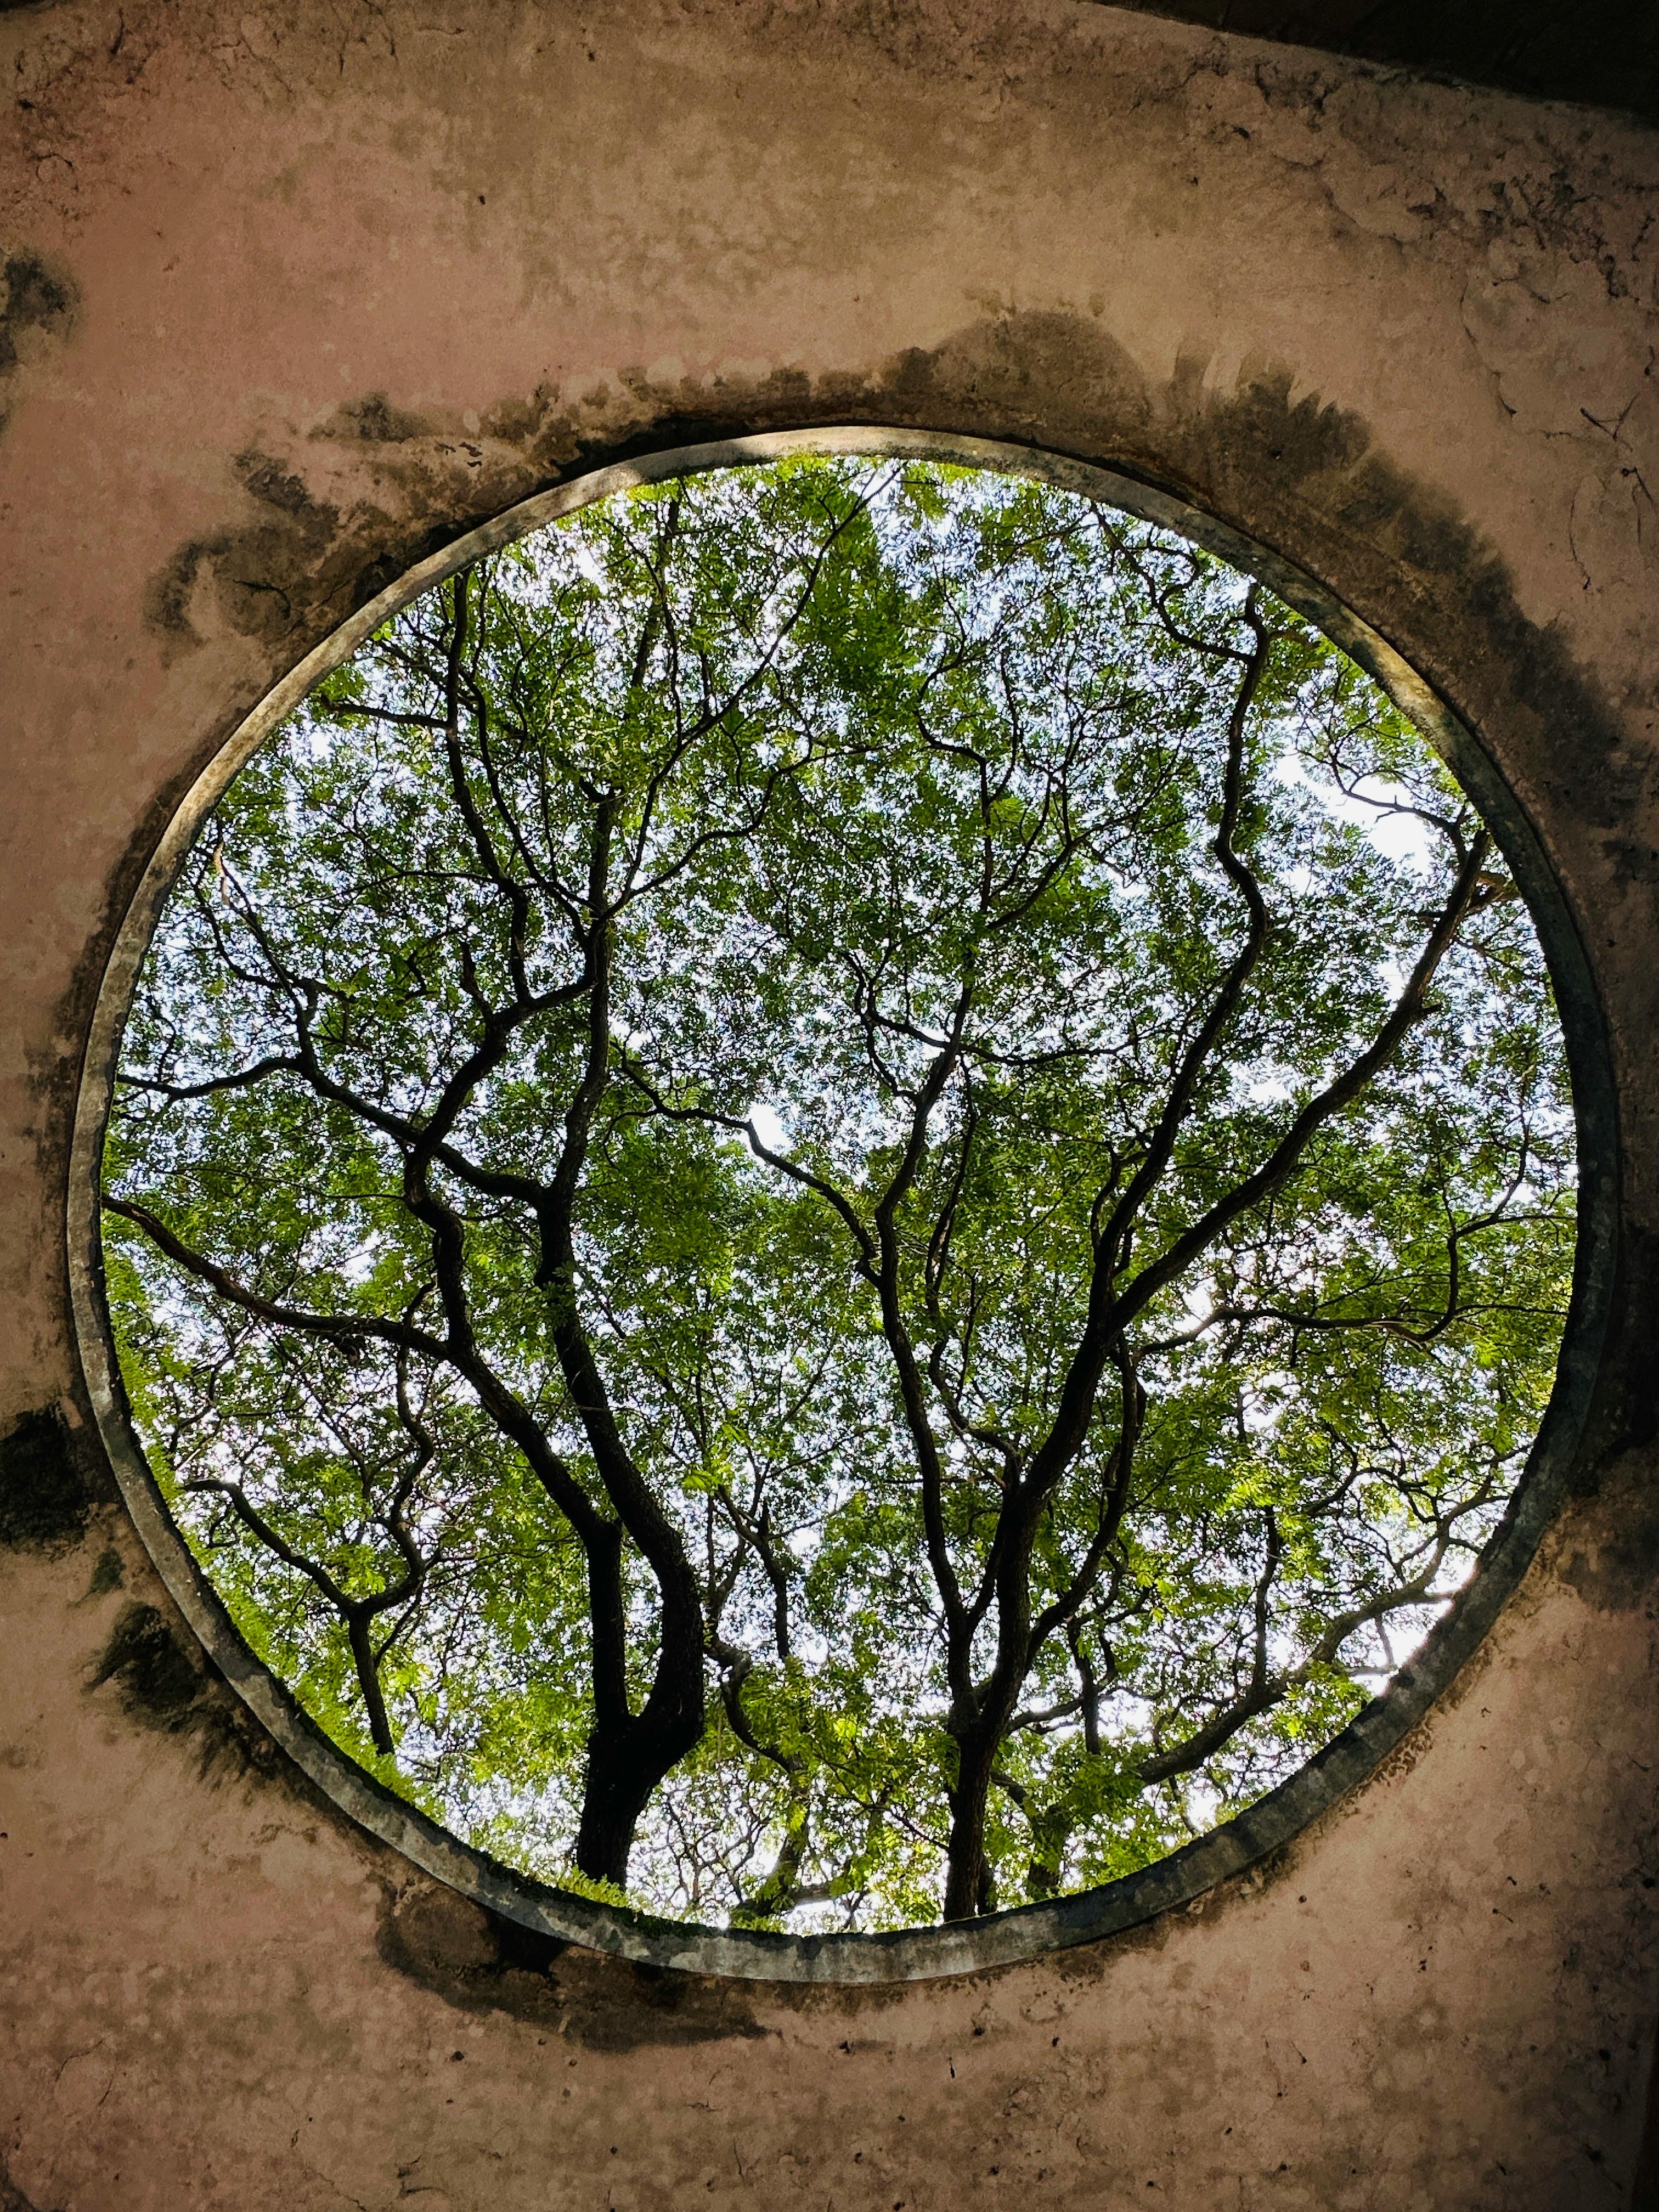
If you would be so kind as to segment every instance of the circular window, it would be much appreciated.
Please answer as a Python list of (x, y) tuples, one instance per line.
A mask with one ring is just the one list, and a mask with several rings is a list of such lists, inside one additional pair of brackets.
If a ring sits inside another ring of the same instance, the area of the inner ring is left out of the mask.
[[(275, 695), (181, 811), (125, 933), (100, 1014), (113, 1081), (83, 1102), (80, 1296), (89, 1376), (129, 1496), (175, 1593), (250, 1702), (346, 1807), (438, 1872), (552, 1931), (680, 1963), (769, 1974), (938, 1972), (1122, 1925), (1259, 1855), (1372, 1765), (1455, 1668), (1530, 1552), (1571, 1411), (1550, 1408), (1575, 1266), (1576, 1148), (1565, 1043), (1533, 918), (1504, 853), (1443, 754), (1449, 728), (1378, 645), (1295, 578), (1130, 486), (1027, 456), (854, 434), (766, 441), (605, 474), (503, 520), (378, 602)], [(96, 1304), (95, 1211), (118, 1376)]]

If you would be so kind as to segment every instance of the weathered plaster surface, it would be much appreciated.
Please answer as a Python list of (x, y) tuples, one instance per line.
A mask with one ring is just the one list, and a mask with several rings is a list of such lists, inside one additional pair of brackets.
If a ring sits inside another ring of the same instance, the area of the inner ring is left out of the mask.
[[(1632, 2202), (1658, 2004), (1653, 1334), (1659, 1227), (1659, 742), (1655, 697), (1659, 141), (1616, 119), (1422, 83), (1060, 0), (981, 9), (942, 0), (264, 6), (65, 0), (0, 20), (0, 567), (6, 676), (0, 889), (0, 1436), (41, 1409), (0, 1454), (0, 2206), (6, 2212), (566, 2207), (1063, 2205), (1457, 2212)], [(1418, 663), (1499, 760), (1562, 880), (1606, 1006), (1620, 1079), (1625, 1232), (1620, 1302), (1579, 1489), (1480, 1659), (1387, 1771), (1263, 1873), (1135, 1936), (997, 1974), (883, 1992), (714, 1985), (534, 1946), (362, 1838), (270, 1753), (185, 1645), (91, 1448), (66, 1316), (62, 1182), (81, 1040), (108, 934), (174, 796), (275, 678), (411, 558), (587, 460), (718, 431), (847, 420), (908, 422), (1054, 445), (1166, 483), (1303, 563)]]

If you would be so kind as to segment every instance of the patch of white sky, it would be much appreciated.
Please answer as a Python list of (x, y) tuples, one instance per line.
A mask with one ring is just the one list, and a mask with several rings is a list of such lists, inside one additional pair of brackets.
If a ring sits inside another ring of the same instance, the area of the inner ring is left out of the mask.
[(371, 1231), (358, 1240), (337, 1263), (339, 1274), (355, 1286), (361, 1286), (369, 1279), (386, 1242), (383, 1231)]
[(761, 1143), (774, 1152), (787, 1153), (793, 1139), (787, 1127), (774, 1106), (763, 1101), (753, 1103), (749, 1110), (749, 1118)]
[(1282, 782), (1306, 788), (1334, 821), (1361, 828), (1377, 851), (1395, 866), (1427, 871), (1432, 866), (1442, 842), (1435, 830), (1413, 811), (1413, 796), (1405, 787), (1377, 778), (1361, 778), (1352, 791), (1345, 790), (1328, 776), (1312, 774), (1303, 757), (1293, 729), (1281, 725), (1275, 772)]

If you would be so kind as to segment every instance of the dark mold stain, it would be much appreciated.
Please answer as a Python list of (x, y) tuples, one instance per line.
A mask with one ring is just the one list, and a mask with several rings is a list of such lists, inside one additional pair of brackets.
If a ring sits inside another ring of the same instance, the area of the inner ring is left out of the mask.
[(172, 1734), (194, 1726), (207, 1686), (200, 1667), (176, 1638), (158, 1608), (137, 1601), (123, 1608), (92, 1678), (94, 1688), (113, 1681), (118, 1685), (124, 1711), (139, 1723)]
[(199, 1646), (155, 1605), (133, 1601), (124, 1606), (88, 1679), (89, 1692), (114, 1685), (124, 1716), (138, 1728), (191, 1741), (198, 1754), (200, 1777), (212, 1783), (255, 1778), (278, 1784), (313, 1813), (325, 1802), (211, 1668)]
[(91, 1455), (79, 1449), (57, 1406), (26, 1413), (0, 1443), (0, 1546), (46, 1550), (64, 1549), (81, 1540), (100, 1494), (88, 1463)]
[(8, 419), (6, 388), (17, 372), (29, 362), (43, 342), (54, 346), (65, 343), (71, 334), (79, 304), (78, 288), (67, 272), (25, 251), (11, 254), (0, 267), (0, 431)]
[(1659, 1342), (1659, 1232), (1641, 1224), (1626, 1223), (1621, 1240), (1620, 1264), (1608, 1326), (1606, 1372), (1594, 1407), (1586, 1437), (1588, 1472), (1602, 1464), (1610, 1468), (1631, 1455), (1649, 1455), (1659, 1432), (1659, 1394), (1653, 1386), (1653, 1346)]
[(58, 337), (66, 335), (76, 309), (76, 294), (72, 281), (61, 272), (54, 273), (36, 256), (21, 252), (7, 258), (0, 273), (6, 288), (5, 305), (0, 308), (0, 374), (15, 367), (18, 360), (17, 339), (26, 332), (37, 330)]
[[(340, 557), (339, 515), (331, 504), (313, 502), (297, 477), (283, 477), (271, 463), (269, 475), (248, 487), (252, 497), (276, 510), (283, 520), (265, 520), (241, 530), (217, 532), (187, 542), (150, 581), (146, 595), (145, 618), (163, 640), (165, 658), (200, 641), (193, 617), (198, 591), (210, 588), (222, 617), (236, 633), (277, 647), (302, 625), (307, 601), (321, 592), (330, 604), (331, 570)], [(270, 498), (271, 488), (283, 487), (283, 496)]]
[(355, 580), (351, 593), (351, 611), (356, 611), (398, 580), (410, 568), (435, 554), (473, 526), (471, 521), (464, 525), (438, 525), (368, 562)]
[(580, 447), (556, 415), (550, 394), (541, 392), (495, 410), (474, 438), (447, 420), (422, 422), (375, 393), (338, 408), (311, 433), (311, 441), (362, 453), (375, 489), (344, 511), (307, 489), (302, 463), (249, 448), (236, 458), (234, 472), (256, 511), (253, 520), (186, 541), (149, 581), (145, 617), (167, 661), (201, 643), (200, 624), (213, 618), (269, 649), (272, 671), (288, 665), (410, 568), (489, 516), (558, 480), (561, 458), (575, 458)]
[(89, 1599), (95, 1599), (121, 1587), (125, 1581), (125, 1564), (118, 1550), (111, 1545), (101, 1553), (94, 1565), (87, 1595)]
[(12, 2181), (9, 2163), (3, 2154), (0, 2152), (0, 2212), (41, 2212), (41, 2208)]
[(769, 2031), (756, 2021), (745, 1984), (624, 1961), (535, 1931), (436, 1882), (417, 1879), (398, 1891), (388, 1890), (380, 1914), (378, 1948), (386, 1963), (464, 2010), (500, 2011), (551, 2031), (586, 2050), (611, 2052), (763, 2037)]
[(416, 416), (393, 407), (384, 392), (375, 392), (342, 405), (336, 417), (337, 434), (354, 435), (360, 440), (380, 443), (400, 443), (418, 440), (428, 434), (428, 426)]
[(1655, 1502), (1650, 1472), (1641, 1468), (1628, 1483), (1609, 1481), (1602, 1502), (1607, 1512), (1576, 1517), (1570, 1544), (1557, 1564), (1559, 1577), (1597, 1611), (1607, 1613), (1651, 1608), (1656, 1583), (1659, 1579), (1659, 1504)]
[(1653, 1346), (1659, 1339), (1659, 1233), (1639, 1224), (1625, 1224), (1606, 1350), (1574, 1479), (1578, 1507), (1561, 1534), (1555, 1571), (1587, 1603), (1605, 1613), (1651, 1608), (1659, 1583), (1659, 1491), (1652, 1474), (1653, 1447), (1659, 1436), (1659, 1395), (1653, 1385)]
[(302, 514), (312, 502), (304, 483), (299, 476), (285, 471), (281, 463), (253, 448), (239, 454), (234, 465), (237, 477), (253, 498), (290, 514)]

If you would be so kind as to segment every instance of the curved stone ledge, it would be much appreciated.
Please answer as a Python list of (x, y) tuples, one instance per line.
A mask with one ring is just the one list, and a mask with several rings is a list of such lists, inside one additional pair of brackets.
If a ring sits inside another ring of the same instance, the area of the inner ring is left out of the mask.
[[(1605, 1334), (1617, 1231), (1614, 1096), (1608, 1049), (1582, 945), (1529, 825), (1469, 732), (1386, 643), (1313, 578), (1166, 492), (1079, 459), (942, 433), (853, 425), (769, 433), (653, 452), (576, 477), (467, 532), (380, 592), (275, 686), (196, 781), (156, 846), (116, 940), (91, 1023), (69, 1179), (69, 1264), (83, 1374), (121, 1493), (175, 1603), (247, 1709), (309, 1779), (364, 1829), (476, 1902), (547, 1939), (587, 1947), (655, 1968), (766, 1982), (887, 1983), (979, 1972), (1116, 1934), (1200, 1899), (1218, 1883), (1260, 1863), (1373, 1773), (1450, 1685), (1526, 1570), (1549, 1518), (1570, 1485)], [(1099, 1888), (963, 1923), (886, 1933), (805, 1936), (702, 1927), (611, 1908), (533, 1881), (477, 1851), (374, 1779), (329, 1741), (246, 1645), (171, 1519), (129, 1421), (103, 1306), (97, 1188), (113, 1073), (130, 1000), (158, 915), (204, 819), (257, 747), (392, 613), (464, 566), (586, 505), (639, 483), (808, 452), (927, 457), (1036, 476), (1183, 533), (1261, 580), (1340, 641), (1415, 720), (1479, 799), (1534, 908), (1570, 1041), (1580, 1132), (1580, 1232), (1575, 1291), (1553, 1404), (1509, 1512), (1474, 1577), (1409, 1667), (1305, 1767), (1240, 1816), (1160, 1862)]]

